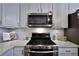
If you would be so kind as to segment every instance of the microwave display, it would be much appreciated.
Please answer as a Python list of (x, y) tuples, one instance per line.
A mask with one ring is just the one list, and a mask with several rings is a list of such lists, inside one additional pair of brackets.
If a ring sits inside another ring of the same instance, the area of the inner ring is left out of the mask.
[(52, 26), (52, 15), (28, 15), (28, 25), (31, 27), (48, 27)]

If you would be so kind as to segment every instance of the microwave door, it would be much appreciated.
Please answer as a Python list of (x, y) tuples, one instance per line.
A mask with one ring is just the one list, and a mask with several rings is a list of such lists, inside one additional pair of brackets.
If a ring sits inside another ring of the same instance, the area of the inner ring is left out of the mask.
[[(52, 25), (52, 15), (29, 15), (28, 18), (28, 26), (33, 27), (51, 27)], [(51, 26), (48, 26), (49, 25)]]

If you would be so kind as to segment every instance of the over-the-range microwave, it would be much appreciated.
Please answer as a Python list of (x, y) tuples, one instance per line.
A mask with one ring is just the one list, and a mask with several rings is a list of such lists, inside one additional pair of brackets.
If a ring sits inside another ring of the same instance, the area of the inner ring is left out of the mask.
[(29, 14), (28, 15), (28, 27), (47, 27), (51, 28), (52, 26), (52, 13), (31, 13)]

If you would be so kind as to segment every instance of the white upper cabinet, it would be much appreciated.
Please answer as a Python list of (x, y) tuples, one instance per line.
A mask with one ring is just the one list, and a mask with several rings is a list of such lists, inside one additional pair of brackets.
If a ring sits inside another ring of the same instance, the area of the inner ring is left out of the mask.
[(27, 25), (28, 15), (27, 17), (28, 13), (48, 13), (50, 10), (53, 14), (53, 19), (52, 17), (53, 23), (53, 27), (51, 28), (68, 28), (68, 11), (69, 13), (68, 8), (68, 4), (66, 3), (27, 3), (29, 4), (25, 3), (27, 4), (21, 4), (21, 18), (20, 22), (22, 27), (26, 27)]
[(29, 3), (29, 13), (39, 13), (40, 11), (40, 3)]
[(42, 13), (48, 13), (50, 10), (52, 13), (53, 9), (52, 11), (53, 6), (52, 8), (53, 4), (51, 3), (41, 3), (41, 9), (40, 9)]
[(49, 13), (47, 12), (52, 11), (52, 3), (30, 3), (29, 6), (29, 13)]
[(79, 3), (69, 3), (69, 13), (73, 13), (77, 10), (79, 9)]
[(3, 4), (3, 14), (4, 26), (9, 27), (18, 27), (19, 25), (19, 4), (17, 3), (18, 4), (14, 3), (5, 3), (7, 4)]
[(21, 9), (20, 13), (21, 11), (20, 20), (20, 26), (22, 27), (26, 27), (27, 25), (28, 12), (29, 6), (28, 5), (30, 4), (26, 3), (22, 3), (20, 4), (21, 8), (20, 11)]
[(54, 3), (53, 6), (53, 28), (68, 28), (68, 4), (66, 3)]
[(0, 27), (2, 24), (2, 4), (0, 4)]

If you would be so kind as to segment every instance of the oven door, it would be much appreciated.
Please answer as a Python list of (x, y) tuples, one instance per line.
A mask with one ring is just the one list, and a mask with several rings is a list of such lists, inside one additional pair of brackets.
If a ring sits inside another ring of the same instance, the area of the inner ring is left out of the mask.
[(43, 49), (43, 45), (42, 47), (35, 47), (37, 48), (33, 47), (26, 50), (25, 48), (24, 53), (24, 55), (27, 56), (58, 56), (58, 47), (48, 48), (45, 47), (45, 45)]
[(30, 51), (29, 55), (32, 56), (58, 56), (58, 51)]
[(47, 50), (46, 52), (46, 49), (42, 50), (41, 48), (38, 52), (38, 50), (34, 50), (30, 51), (32, 50), (28, 51), (25, 51), (25, 56), (58, 56), (58, 51), (49, 51)]

